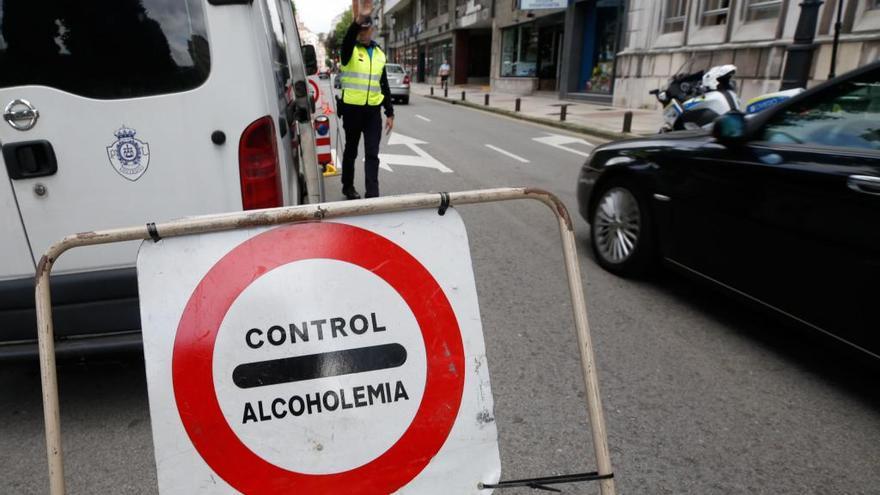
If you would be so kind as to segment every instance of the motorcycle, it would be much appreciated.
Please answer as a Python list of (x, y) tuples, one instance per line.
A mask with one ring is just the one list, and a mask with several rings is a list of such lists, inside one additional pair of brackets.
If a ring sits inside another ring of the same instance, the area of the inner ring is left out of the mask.
[[(665, 89), (657, 89), (650, 91), (664, 106), (663, 113), (664, 123), (659, 133), (690, 129), (709, 129), (717, 117), (733, 110), (742, 111), (742, 105), (736, 90), (736, 83), (733, 78), (736, 73), (736, 66), (731, 64), (712, 67), (707, 71), (686, 72), (681, 69), (690, 67), (692, 61), (688, 61), (670, 80)], [(745, 108), (745, 114), (757, 113), (794, 96), (805, 90), (798, 88), (759, 96), (748, 101)]]

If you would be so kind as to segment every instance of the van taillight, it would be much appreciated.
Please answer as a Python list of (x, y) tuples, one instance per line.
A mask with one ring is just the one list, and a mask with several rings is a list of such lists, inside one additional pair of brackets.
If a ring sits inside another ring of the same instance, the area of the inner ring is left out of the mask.
[(282, 205), (282, 191), (274, 125), (273, 120), (269, 115), (257, 120), (248, 126), (242, 134), (239, 147), (239, 160), (242, 201), (244, 210), (277, 207)]

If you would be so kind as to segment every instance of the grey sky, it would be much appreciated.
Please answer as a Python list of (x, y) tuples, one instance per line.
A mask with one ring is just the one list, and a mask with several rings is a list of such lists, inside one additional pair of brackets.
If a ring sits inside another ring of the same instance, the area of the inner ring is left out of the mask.
[(333, 18), (342, 12), (351, 5), (351, 0), (296, 0), (297, 13), (304, 24), (312, 31), (317, 33), (322, 32), (327, 32), (333, 27), (329, 25)]

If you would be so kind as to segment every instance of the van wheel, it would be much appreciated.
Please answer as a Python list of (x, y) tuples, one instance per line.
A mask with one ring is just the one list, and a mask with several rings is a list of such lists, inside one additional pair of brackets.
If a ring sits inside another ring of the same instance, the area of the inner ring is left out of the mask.
[(593, 251), (601, 267), (617, 275), (634, 277), (644, 275), (653, 268), (656, 254), (652, 214), (642, 191), (630, 181), (621, 178), (609, 180), (596, 191), (596, 202), (590, 220), (591, 229), (590, 238)]

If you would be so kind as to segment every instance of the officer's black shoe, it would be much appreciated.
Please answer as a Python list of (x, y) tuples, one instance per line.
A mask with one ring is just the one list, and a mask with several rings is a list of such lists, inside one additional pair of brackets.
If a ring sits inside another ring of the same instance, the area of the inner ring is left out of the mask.
[(360, 194), (356, 191), (354, 187), (343, 187), (342, 192), (346, 199), (351, 200), (355, 200), (361, 198)]

